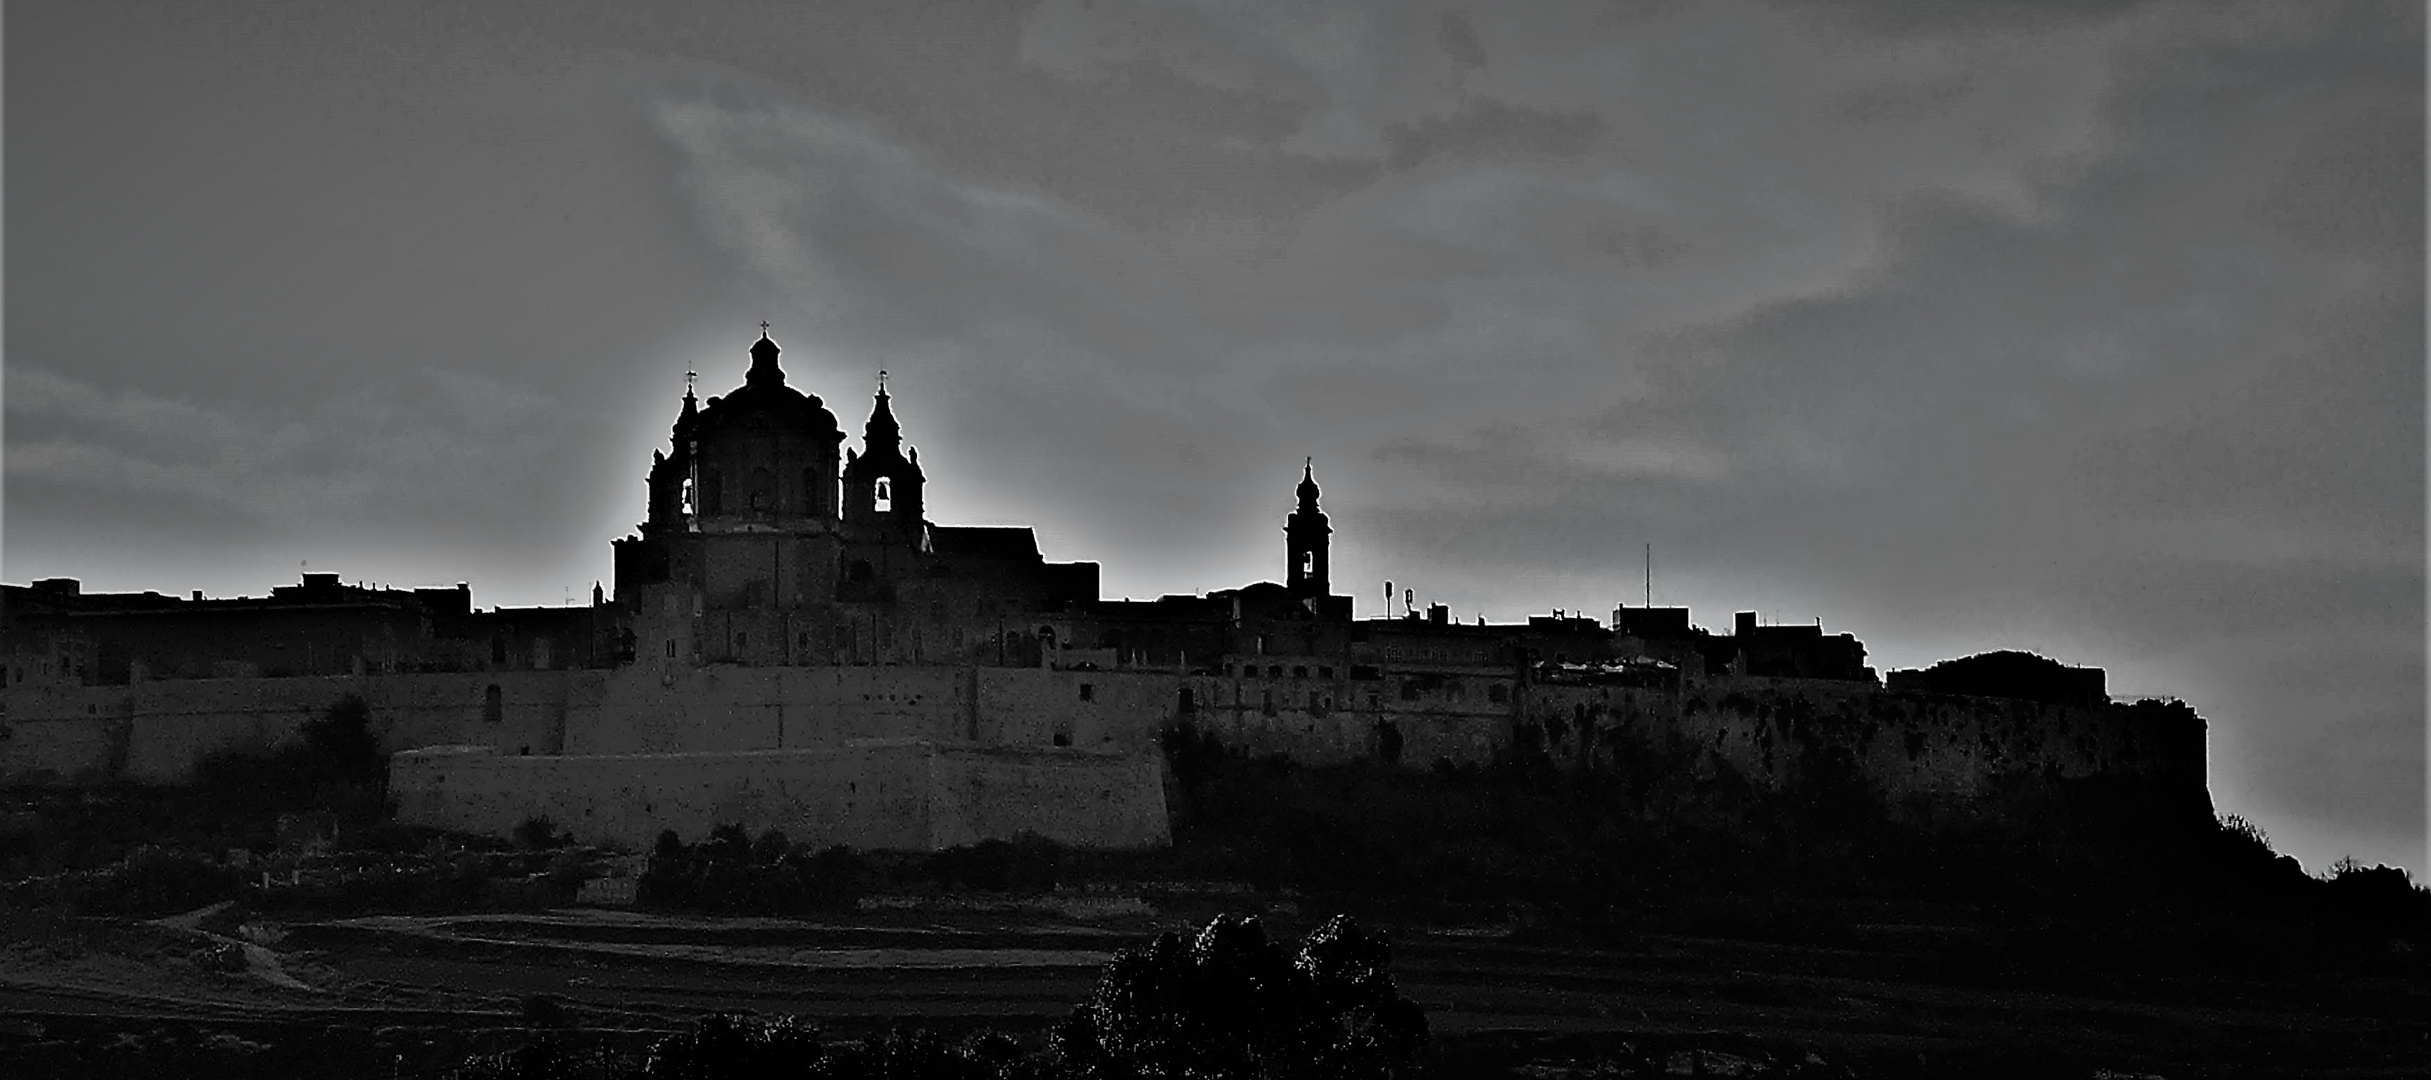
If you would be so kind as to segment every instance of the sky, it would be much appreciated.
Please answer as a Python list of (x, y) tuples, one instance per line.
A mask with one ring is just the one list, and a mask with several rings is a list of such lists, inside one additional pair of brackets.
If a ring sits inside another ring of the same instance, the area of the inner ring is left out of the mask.
[(705, 396), (737, 386), (764, 318), (795, 386), (824, 397), (856, 438), (882, 367), (939, 523), (1035, 525), (1048, 558), (1099, 560), (1108, 595), (1150, 596), (1279, 578), (1292, 486), (1311, 457), (1334, 525), (1334, 587), (1380, 615), (1387, 580), (1464, 618), (1609, 610), (1651, 595), (1721, 629), (1739, 609), (1858, 635), (1882, 671), (2003, 647), (2105, 668), (2114, 693), (2182, 697), (2209, 719), (2212, 796), (2317, 872), (2342, 855), (2425, 870), (2424, 14), (2421, 5), (2168, 2), (1126, 3), (315, 3), (12, 3), (5, 22), (5, 491), (0, 578), (81, 577), (88, 589), (259, 595), (306, 569), (399, 586), (470, 581), (478, 604), (558, 604), (611, 577), (609, 544), (643, 516), (643, 476), (696, 366)]

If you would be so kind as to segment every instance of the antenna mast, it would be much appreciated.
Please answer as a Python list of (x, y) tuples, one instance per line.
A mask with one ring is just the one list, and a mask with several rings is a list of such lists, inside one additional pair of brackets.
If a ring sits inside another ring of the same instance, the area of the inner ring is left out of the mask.
[(1645, 545), (1645, 593), (1646, 607), (1651, 609), (1651, 542)]

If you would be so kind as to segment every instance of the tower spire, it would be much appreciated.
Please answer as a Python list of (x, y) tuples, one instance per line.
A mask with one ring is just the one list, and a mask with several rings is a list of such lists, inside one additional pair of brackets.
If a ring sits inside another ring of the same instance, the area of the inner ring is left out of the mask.
[(762, 321), (762, 335), (750, 348), (751, 364), (746, 377), (746, 386), (782, 386), (786, 379), (778, 364), (778, 357), (782, 350), (767, 334), (768, 322)]
[(1304, 459), (1303, 476), (1296, 489), (1298, 507), (1286, 520), (1287, 556), (1286, 586), (1297, 596), (1323, 596), (1329, 592), (1328, 535), (1331, 531), (1325, 515), (1318, 506), (1319, 488), (1313, 477), (1313, 456)]

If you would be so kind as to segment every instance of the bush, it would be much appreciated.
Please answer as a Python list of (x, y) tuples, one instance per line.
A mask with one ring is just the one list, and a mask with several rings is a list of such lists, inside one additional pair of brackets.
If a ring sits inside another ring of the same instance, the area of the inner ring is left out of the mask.
[(1391, 981), (1389, 939), (1365, 934), (1347, 917), (1337, 915), (1309, 935), (1294, 954), (1272, 943), (1254, 918), (1220, 917), (1211, 921), (1188, 946), (1168, 932), (1145, 947), (1123, 950), (1108, 964), (1091, 996), (1054, 1033), (1054, 1054), (1070, 1076), (1093, 1078), (1148, 1076), (1381, 1078), (1413, 1075), (1428, 1038), (1423, 1010), (1399, 994)]
[(198, 761), (193, 791), (205, 816), (218, 819), (256, 818), (285, 811), (325, 810), (335, 812), (342, 824), (365, 825), (384, 821), (388, 815), (386, 796), (387, 759), (379, 750), (366, 703), (351, 693), (337, 700), (322, 717), (305, 725), (297, 740), (267, 751), (222, 751)]
[(106, 914), (150, 917), (182, 912), (240, 895), (244, 885), (243, 874), (191, 852), (148, 845), (138, 847), (117, 865), (93, 870), (73, 871), (10, 884), (0, 895), (11, 906), (63, 909), (83, 914)]
[(573, 842), (571, 837), (559, 831), (553, 822), (544, 815), (525, 819), (509, 833), (516, 845), (526, 850), (538, 851), (565, 846)]
[(662, 832), (636, 889), (636, 904), (648, 909), (740, 914), (783, 914), (852, 907), (868, 890), (875, 876), (863, 859), (848, 849), (836, 846), (817, 853), (787, 841), (781, 832), (770, 830), (753, 843), (739, 824), (719, 825), (703, 843), (687, 847), (673, 831)]

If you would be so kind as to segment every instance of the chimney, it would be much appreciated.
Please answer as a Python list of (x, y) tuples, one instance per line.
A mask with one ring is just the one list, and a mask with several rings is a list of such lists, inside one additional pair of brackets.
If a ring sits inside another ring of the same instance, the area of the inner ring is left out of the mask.
[(1432, 604), (1428, 609), (1428, 619), (1431, 624), (1440, 626), (1448, 624), (1448, 606), (1441, 604)]
[(1743, 611), (1735, 613), (1735, 622), (1734, 631), (1736, 635), (1741, 636), (1751, 635), (1756, 626), (1757, 613), (1753, 611)]

